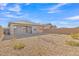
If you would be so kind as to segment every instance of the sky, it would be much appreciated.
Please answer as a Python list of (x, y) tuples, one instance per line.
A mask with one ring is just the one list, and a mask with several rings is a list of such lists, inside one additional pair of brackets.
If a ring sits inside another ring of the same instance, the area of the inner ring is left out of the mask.
[(67, 27), (68, 28), (79, 27), (79, 3), (0, 3), (0, 25), (4, 27), (7, 27), (8, 23), (9, 22), (21, 20), (26, 20), (34, 22), (39, 23), (45, 24), (50, 23), (53, 25), (55, 25), (60, 28), (62, 27), (63, 28)]

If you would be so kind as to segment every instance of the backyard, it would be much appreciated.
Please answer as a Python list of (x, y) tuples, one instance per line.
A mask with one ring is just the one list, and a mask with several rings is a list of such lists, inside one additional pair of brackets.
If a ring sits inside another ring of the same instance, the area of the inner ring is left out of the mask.
[[(41, 56), (39, 55), (43, 56), (47, 56), (46, 55), (48, 56), (59, 55), (79, 55), (78, 51), (79, 53), (79, 47), (77, 46), (71, 46), (67, 44), (65, 44), (69, 41), (77, 41), (78, 43), (79, 40), (75, 40), (69, 35), (59, 34), (61, 35), (57, 34), (43, 34), (45, 35), (41, 35), (29, 37), (25, 38), (17, 39), (13, 41), (14, 40), (4, 40), (0, 42), (0, 55), (15, 55), (20, 56), (18, 55), (25, 56), (23, 55), (28, 56)], [(16, 48), (15, 50), (14, 45), (16, 42), (17, 44), (20, 43), (24, 44), (23, 48), (22, 49)]]

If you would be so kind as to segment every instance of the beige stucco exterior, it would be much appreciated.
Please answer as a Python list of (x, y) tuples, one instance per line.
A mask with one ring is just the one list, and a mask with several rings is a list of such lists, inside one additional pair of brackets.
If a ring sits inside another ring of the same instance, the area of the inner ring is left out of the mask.
[(0, 25), (0, 42), (4, 37), (4, 30)]
[(52, 24), (34, 24), (26, 22), (22, 23), (24, 22), (20, 23), (22, 22), (16, 22), (14, 23), (9, 23), (9, 27), (11, 35), (12, 34), (14, 34), (14, 29), (15, 31), (15, 33), (32, 33), (30, 34), (37, 33), (42, 33), (46, 31), (52, 30), (53, 29), (57, 27), (50, 25)]

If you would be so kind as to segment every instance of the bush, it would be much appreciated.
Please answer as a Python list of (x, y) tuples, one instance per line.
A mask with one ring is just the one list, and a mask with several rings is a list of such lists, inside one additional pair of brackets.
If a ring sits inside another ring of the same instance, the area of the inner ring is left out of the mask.
[(79, 39), (79, 33), (75, 33), (77, 34), (71, 34), (71, 37), (75, 39)]
[(79, 46), (79, 42), (71, 41), (67, 41), (66, 44), (72, 46)]
[(14, 46), (12, 47), (15, 49), (21, 49), (25, 47), (25, 45), (23, 43), (19, 42), (15, 42)]

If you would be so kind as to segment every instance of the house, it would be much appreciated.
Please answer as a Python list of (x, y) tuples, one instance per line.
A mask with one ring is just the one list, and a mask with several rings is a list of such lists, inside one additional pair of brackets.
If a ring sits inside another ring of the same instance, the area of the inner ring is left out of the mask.
[(28, 34), (41, 33), (45, 32), (47, 30), (48, 31), (52, 29), (55, 29), (57, 27), (50, 24), (40, 24), (27, 21), (19, 21), (17, 22), (10, 22), (8, 25), (10, 32), (10, 34), (15, 34), (13, 33), (18, 34), (26, 34), (27, 33)]

